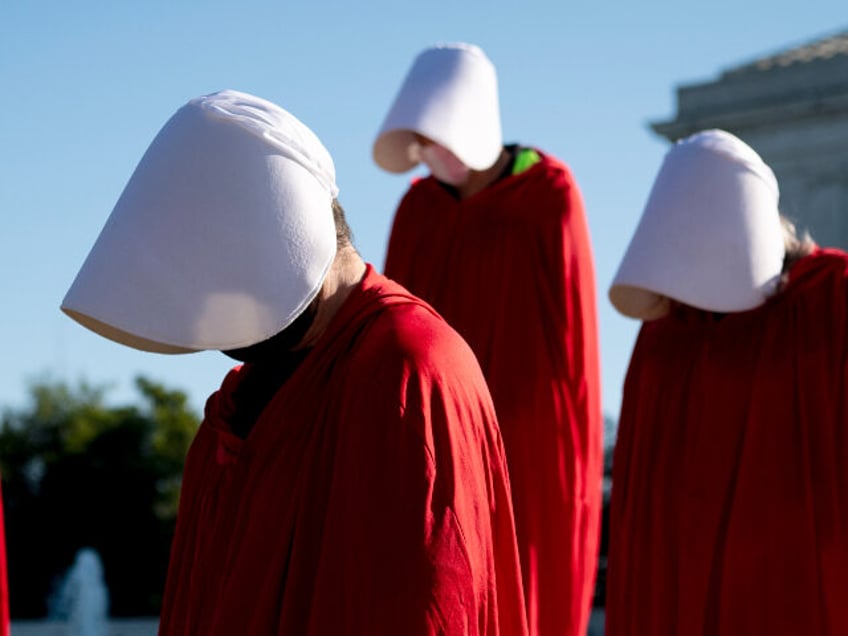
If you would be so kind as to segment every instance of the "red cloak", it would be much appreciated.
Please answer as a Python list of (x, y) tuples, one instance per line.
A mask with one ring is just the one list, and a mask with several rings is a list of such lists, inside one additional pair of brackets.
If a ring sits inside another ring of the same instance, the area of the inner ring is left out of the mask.
[(233, 409), (232, 396), (248, 366), (235, 368), (207, 403), (205, 418), (188, 454), (160, 627), (163, 636), (306, 635), (524, 634), (523, 601), (505, 461), (491, 401), (477, 363), (468, 347), (429, 307), (369, 267), (363, 282), (348, 298), (321, 339), (269, 403), (244, 441), (231, 433), (227, 420)]
[(667, 317), (642, 325), (625, 383), (614, 469), (607, 597), (607, 633), (611, 636), (746, 636), (760, 634), (836, 636), (848, 634), (848, 387), (848, 255), (834, 250), (820, 250), (794, 264), (786, 289), (756, 310), (719, 316), (677, 305)]
[(7, 566), (5, 533), (4, 512), (2, 504), (2, 495), (0, 495), (0, 636), (9, 636), (10, 632), (10, 621), (8, 591)]
[(568, 168), (544, 154), (541, 161), (525, 171), (500, 180), (466, 200), (459, 200), (431, 177), (416, 182), (403, 199), (396, 214), (387, 253), (385, 273), (432, 304), (467, 341), (480, 362), (494, 400), (508, 460), (530, 633), (582, 636), (586, 633), (595, 579), (601, 504), (602, 456), (602, 423), (593, 260), (581, 196)]

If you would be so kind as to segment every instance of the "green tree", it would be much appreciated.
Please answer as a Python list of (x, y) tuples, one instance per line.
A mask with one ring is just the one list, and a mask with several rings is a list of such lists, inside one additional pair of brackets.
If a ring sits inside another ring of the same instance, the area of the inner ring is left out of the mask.
[(0, 460), (5, 518), (11, 613), (16, 618), (45, 616), (48, 599), (59, 577), (71, 564), (78, 548), (92, 546), (102, 557), (112, 616), (158, 615), (177, 505), (184, 458), (199, 421), (189, 407), (186, 394), (141, 377), (135, 383), (141, 398), (139, 405), (108, 407), (105, 402), (106, 390), (83, 383), (72, 389), (63, 383), (41, 382), (30, 387), (30, 406), (18, 411), (6, 410), (0, 424)]

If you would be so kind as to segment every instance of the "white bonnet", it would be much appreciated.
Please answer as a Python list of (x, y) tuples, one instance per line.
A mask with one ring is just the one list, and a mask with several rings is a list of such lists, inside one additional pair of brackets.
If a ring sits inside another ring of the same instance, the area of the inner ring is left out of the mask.
[(171, 117), (146, 150), (60, 307), (72, 318), (101, 335), (133, 348), (169, 354), (209, 349), (229, 350), (258, 343), (285, 328), (305, 309), (319, 291), (335, 255), (336, 243), (332, 203), (338, 192), (332, 158), (313, 132), (287, 111), (266, 100), (240, 92), (226, 90), (191, 100)]
[(785, 249), (778, 206), (779, 188), (773, 172), (752, 148), (730, 133), (720, 130), (706, 130), (675, 143), (666, 155), (637, 228), (612, 283), (609, 295), (611, 302), (624, 315), (645, 320), (659, 317), (667, 311), (669, 298), (710, 312), (738, 312), (758, 307), (775, 291), (781, 272)]
[(502, 149), (502, 139), (496, 71), (492, 63), (479, 47), (464, 43), (436, 45), (423, 51), (416, 58), (381, 127), (373, 148), (374, 161), (382, 168), (390, 172), (399, 173), (411, 170), (419, 161), (410, 155), (410, 147), (415, 142), (414, 133), (418, 133), (447, 148), (467, 166), (475, 170), (485, 170), (495, 163)]

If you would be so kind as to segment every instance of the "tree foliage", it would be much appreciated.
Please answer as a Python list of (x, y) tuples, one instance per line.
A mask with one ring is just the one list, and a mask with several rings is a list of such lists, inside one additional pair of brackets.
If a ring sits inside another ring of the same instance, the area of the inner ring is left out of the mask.
[(141, 377), (135, 384), (141, 398), (139, 405), (112, 407), (105, 405), (105, 389), (84, 384), (71, 388), (63, 383), (41, 382), (30, 387), (30, 405), (18, 411), (6, 410), (0, 423), (0, 462), (4, 505), (11, 613), (16, 618), (45, 616), (48, 599), (60, 575), (72, 564), (76, 551), (85, 546), (93, 547), (101, 556), (110, 597), (110, 613), (115, 616), (158, 615), (175, 519), (184, 458), (199, 421), (189, 407), (186, 394)]

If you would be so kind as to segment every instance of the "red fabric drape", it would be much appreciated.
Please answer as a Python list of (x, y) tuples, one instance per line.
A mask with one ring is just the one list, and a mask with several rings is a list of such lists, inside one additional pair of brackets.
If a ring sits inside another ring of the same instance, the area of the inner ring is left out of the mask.
[(0, 493), (0, 636), (9, 636), (10, 632), (10, 617), (9, 610), (8, 589), (7, 566), (5, 532), (4, 509), (2, 503), (2, 493)]
[(602, 455), (602, 424), (593, 260), (581, 196), (568, 168), (542, 152), (542, 160), (524, 172), (506, 177), (467, 199), (458, 200), (432, 177), (416, 182), (402, 200), (395, 217), (385, 265), (386, 274), (432, 304), (468, 342), (480, 362), (493, 397), (507, 453), (530, 629), (533, 635), (585, 635), (595, 580), (601, 501)]
[(608, 636), (747, 636), (761, 634), (834, 636), (848, 634), (848, 437), (846, 430), (846, 358), (848, 343), (848, 256), (838, 251), (821, 250), (794, 265), (787, 288), (762, 307), (747, 312), (717, 316), (678, 305), (669, 316), (643, 325), (633, 353), (625, 385), (614, 468), (607, 606)]
[(362, 285), (351, 294), (320, 341), (271, 401), (245, 440), (232, 436), (226, 421), (233, 408), (232, 395), (246, 368), (235, 368), (207, 404), (206, 417), (189, 452), (159, 634), (215, 636), (285, 634), (310, 635), (525, 634), (520, 578), (505, 461), (491, 401), (476, 361), (467, 346), (430, 308), (369, 268)]

